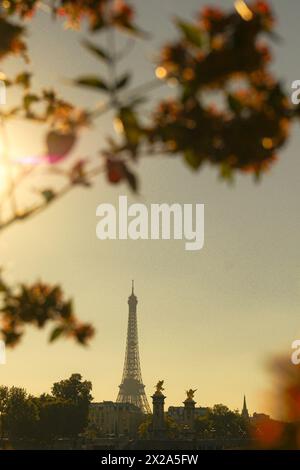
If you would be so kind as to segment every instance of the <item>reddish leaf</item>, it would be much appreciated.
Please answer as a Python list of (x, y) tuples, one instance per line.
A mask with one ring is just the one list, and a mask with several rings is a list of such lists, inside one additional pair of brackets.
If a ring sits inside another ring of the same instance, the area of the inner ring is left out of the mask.
[(47, 155), (51, 163), (53, 163), (67, 156), (73, 148), (76, 142), (76, 135), (73, 133), (61, 133), (56, 131), (52, 131), (48, 133), (46, 141), (47, 145)]

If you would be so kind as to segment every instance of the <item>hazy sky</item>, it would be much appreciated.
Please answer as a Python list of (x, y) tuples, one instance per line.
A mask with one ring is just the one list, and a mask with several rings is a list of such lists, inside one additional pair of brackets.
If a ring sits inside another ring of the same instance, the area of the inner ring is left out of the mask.
[[(98, 241), (95, 234), (97, 205), (102, 202), (117, 202), (119, 194), (126, 194), (134, 201), (126, 186), (111, 187), (101, 178), (92, 190), (77, 190), (36, 218), (12, 227), (0, 237), (1, 263), (7, 266), (10, 280), (33, 281), (39, 278), (52, 283), (60, 282), (69, 296), (73, 296), (78, 315), (96, 325), (97, 335), (90, 347), (85, 349), (63, 340), (48, 346), (46, 332), (29, 331), (21, 345), (8, 353), (7, 366), (1, 366), (1, 384), (24, 386), (35, 395), (48, 390), (53, 382), (78, 372), (93, 382), (93, 393), (96, 400), (115, 400), (122, 374), (127, 322), (127, 299), (132, 278), (136, 282), (142, 372), (148, 398), (158, 379), (164, 379), (168, 404), (178, 405), (184, 400), (186, 388), (197, 388), (196, 401), (203, 406), (221, 402), (239, 409), (245, 392), (250, 412), (268, 410), (262, 394), (270, 383), (265, 364), (275, 351), (289, 353), (292, 341), (300, 336), (299, 302), (300, 298), (299, 215), (299, 128), (295, 125), (290, 142), (281, 154), (278, 163), (258, 186), (248, 177), (238, 177), (234, 188), (220, 182), (214, 169), (206, 169), (195, 175), (179, 160), (171, 162), (166, 159), (146, 160), (140, 163), (143, 203), (174, 202), (205, 203), (205, 248), (199, 252), (186, 252), (182, 242), (136, 241)], [(39, 72), (34, 84), (48, 87), (58, 83), (63, 96), (91, 106), (99, 97), (87, 91), (76, 91), (63, 84), (62, 79), (98, 69), (100, 65), (77, 44), (81, 33), (64, 31), (45, 14), (41, 12), (30, 27), (29, 41), (34, 69)], [(160, 0), (135, 1), (140, 21), (153, 35), (153, 40), (139, 46), (121, 66), (135, 71), (137, 84), (154, 76), (151, 62), (159, 45), (176, 33), (171, 21), (175, 14), (188, 18), (202, 6), (211, 3), (226, 7), (232, 5), (233, 1)], [(279, 31), (284, 40), (280, 46), (274, 46), (275, 70), (289, 88), (292, 81), (300, 78), (299, 49), (299, 25), (300, 5), (297, 0), (272, 0), (279, 22)], [(42, 146), (41, 133), (32, 126), (21, 123), (9, 129), (14, 152), (24, 155), (38, 152)], [(111, 129), (110, 116), (100, 120), (94, 131), (86, 134), (74, 156), (93, 154), (103, 145), (105, 133)], [(11, 60), (8, 67), (15, 67)]]

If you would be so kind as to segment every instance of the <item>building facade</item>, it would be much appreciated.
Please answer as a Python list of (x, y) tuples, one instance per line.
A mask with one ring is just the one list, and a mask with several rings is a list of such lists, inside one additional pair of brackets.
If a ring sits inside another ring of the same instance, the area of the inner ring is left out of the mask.
[(138, 407), (129, 403), (117, 403), (110, 401), (104, 401), (99, 403), (93, 403), (90, 405), (89, 420), (90, 427), (94, 429), (99, 437), (126, 437), (136, 437), (140, 425), (144, 419), (144, 415)]
[[(170, 406), (167, 412), (167, 416), (171, 418), (176, 422), (179, 424), (183, 424), (185, 419), (185, 407), (183, 406)], [(208, 413), (209, 408), (205, 407), (195, 407), (194, 411), (194, 415), (195, 419), (200, 418), (204, 416)]]

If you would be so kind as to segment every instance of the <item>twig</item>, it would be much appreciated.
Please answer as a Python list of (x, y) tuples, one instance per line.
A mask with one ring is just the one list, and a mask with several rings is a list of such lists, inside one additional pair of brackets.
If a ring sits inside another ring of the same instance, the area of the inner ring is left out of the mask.
[(6, 169), (8, 181), (11, 204), (12, 213), (17, 216), (17, 204), (15, 192), (15, 184), (14, 177), (12, 169), (12, 164), (10, 158), (10, 151), (8, 135), (7, 134), (5, 122), (3, 117), (1, 114), (0, 119), (0, 126), (1, 134), (3, 142), (3, 156), (4, 162)]
[[(0, 231), (5, 229), (9, 227), (15, 223), (22, 220), (36, 215), (41, 212), (47, 207), (55, 201), (61, 198), (68, 193), (73, 189), (78, 186), (74, 182), (70, 181), (57, 192), (55, 193), (54, 197), (50, 200), (46, 200), (42, 203), (33, 205), (22, 213), (16, 214), (12, 217), (8, 219), (0, 225)], [(87, 172), (85, 176), (89, 178), (93, 178), (104, 172), (105, 167), (102, 165), (94, 168)]]
[(131, 90), (128, 91), (129, 95), (126, 100), (131, 100), (139, 96), (136, 95), (143, 94), (144, 94), (150, 91), (152, 91), (166, 84), (164, 81), (156, 79), (150, 81), (143, 84), (139, 85)]

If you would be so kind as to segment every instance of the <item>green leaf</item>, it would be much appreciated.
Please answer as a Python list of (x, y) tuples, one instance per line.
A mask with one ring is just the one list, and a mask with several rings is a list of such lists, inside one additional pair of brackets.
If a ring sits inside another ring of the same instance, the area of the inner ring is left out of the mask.
[(131, 75), (128, 73), (126, 73), (118, 80), (115, 86), (115, 90), (120, 90), (126, 86), (129, 82), (131, 78)]
[(260, 182), (262, 178), (262, 174), (260, 170), (256, 170), (254, 174), (254, 179), (255, 183), (260, 183)]
[(63, 133), (56, 131), (51, 131), (46, 135), (47, 155), (53, 156), (64, 157), (70, 153), (74, 146), (77, 140), (76, 135), (72, 132), (67, 133)]
[(227, 99), (228, 105), (232, 112), (239, 113), (242, 109), (242, 105), (240, 101), (233, 96), (234, 95), (229, 94), (227, 97)]
[(120, 22), (118, 25), (123, 28), (129, 33), (133, 35), (142, 39), (148, 39), (150, 38), (150, 34), (147, 32), (142, 30), (137, 26), (127, 22), (122, 24)]
[(178, 27), (184, 35), (186, 40), (192, 44), (198, 47), (202, 47), (204, 45), (204, 41), (203, 34), (199, 29), (199, 28), (190, 23), (182, 21), (178, 19), (177, 18), (176, 23)]
[(25, 109), (28, 110), (30, 108), (31, 104), (35, 103), (39, 101), (39, 97), (37, 95), (31, 94), (26, 94), (23, 99), (23, 104)]
[(196, 170), (201, 166), (202, 162), (202, 161), (201, 157), (192, 150), (191, 149), (187, 149), (184, 154), (184, 156), (185, 160), (190, 167), (195, 170)]
[(52, 332), (50, 336), (49, 341), (51, 343), (55, 341), (57, 339), (64, 333), (65, 329), (65, 327), (60, 326), (56, 328), (52, 331)]
[(126, 166), (125, 168), (125, 176), (126, 180), (129, 185), (129, 186), (134, 193), (137, 193), (138, 189), (138, 181), (134, 173), (132, 173)]
[(23, 72), (19, 74), (18, 74), (15, 79), (15, 83), (18, 85), (23, 86), (25, 89), (30, 87), (31, 74), (27, 72)]
[(1, 272), (0, 274), (0, 293), (8, 292), (9, 290), (8, 286), (6, 285), (1, 276)]
[(80, 86), (82, 86), (102, 91), (108, 91), (109, 89), (108, 85), (100, 78), (95, 76), (83, 76), (85, 77), (80, 77), (74, 81), (75, 85)]
[(3, 2), (1, 2), (1, 6), (0, 29), (0, 57), (1, 59), (5, 56), (13, 53), (16, 42), (21, 46), (21, 49), (26, 47), (22, 39), (25, 32), (25, 28), (21, 26), (14, 23), (8, 22), (3, 16)]
[(138, 124), (138, 122), (136, 114), (132, 108), (130, 107), (122, 107), (120, 111), (119, 116), (123, 123), (124, 127), (139, 127)]
[(111, 60), (109, 53), (102, 48), (99, 47), (95, 45), (91, 42), (87, 40), (83, 40), (85, 41), (82, 41), (83, 46), (90, 52), (98, 58), (106, 62), (110, 62)]
[(49, 189), (45, 190), (44, 189), (41, 193), (41, 194), (44, 198), (47, 203), (51, 202), (55, 197), (56, 196), (53, 190)]
[(220, 179), (222, 179), (228, 182), (229, 184), (233, 184), (234, 182), (234, 178), (233, 171), (230, 165), (229, 165), (225, 162), (224, 162), (221, 167), (220, 170)]
[(128, 142), (133, 148), (138, 145), (141, 138), (142, 132), (136, 114), (132, 108), (128, 107), (123, 107), (120, 111), (119, 117), (122, 122), (124, 127), (124, 131), (126, 138)]
[(99, 31), (104, 29), (106, 25), (106, 24), (102, 17), (100, 18), (101, 17), (97, 18), (95, 23), (92, 25), (90, 25), (90, 31), (95, 32), (99, 32)]

